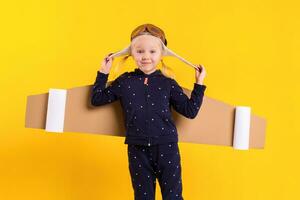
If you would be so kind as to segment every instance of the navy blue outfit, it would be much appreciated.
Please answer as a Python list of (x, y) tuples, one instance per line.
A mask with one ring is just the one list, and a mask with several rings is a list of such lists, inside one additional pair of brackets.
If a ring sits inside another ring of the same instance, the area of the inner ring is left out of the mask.
[(108, 74), (97, 71), (97, 76), (91, 92), (91, 104), (95, 106), (99, 106), (119, 100), (123, 109), (125, 123), (125, 144), (128, 144), (128, 154), (129, 168), (133, 187), (136, 200), (154, 199), (155, 195), (155, 180), (158, 178), (162, 194), (164, 200), (171, 199), (183, 199), (182, 194), (181, 165), (178, 144), (178, 136), (176, 127), (172, 117), (171, 110), (173, 108), (179, 113), (188, 118), (192, 119), (196, 117), (201, 107), (206, 86), (195, 83), (189, 99), (183, 90), (174, 79), (164, 76), (159, 68), (150, 74), (146, 74), (138, 68), (133, 71), (123, 73), (113, 81), (110, 85), (106, 86)]

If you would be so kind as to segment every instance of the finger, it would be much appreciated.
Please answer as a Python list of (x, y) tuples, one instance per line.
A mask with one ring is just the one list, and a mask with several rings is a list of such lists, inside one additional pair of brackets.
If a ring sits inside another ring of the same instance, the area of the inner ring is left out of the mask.
[(110, 54), (105, 58), (106, 62), (110, 61), (111, 60), (113, 59), (108, 56), (112, 55), (112, 53)]
[(198, 71), (201, 72), (202, 72), (202, 65), (198, 65)]
[(205, 72), (206, 72), (206, 68), (205, 70), (204, 66), (202, 66), (202, 71)]
[(205, 67), (202, 65), (201, 64), (201, 69), (204, 73), (206, 71)]
[(111, 57), (109, 56), (113, 55), (113, 53), (109, 53), (108, 56), (111, 60), (112, 59), (115, 57)]

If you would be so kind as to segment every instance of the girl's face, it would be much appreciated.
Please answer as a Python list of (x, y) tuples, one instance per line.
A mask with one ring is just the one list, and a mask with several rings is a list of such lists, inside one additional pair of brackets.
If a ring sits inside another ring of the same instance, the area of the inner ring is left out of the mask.
[(140, 35), (133, 39), (131, 45), (131, 54), (136, 63), (140, 70), (144, 72), (145, 74), (149, 74), (155, 71), (159, 62), (160, 62), (162, 55), (162, 45), (159, 38), (156, 37), (151, 35)]

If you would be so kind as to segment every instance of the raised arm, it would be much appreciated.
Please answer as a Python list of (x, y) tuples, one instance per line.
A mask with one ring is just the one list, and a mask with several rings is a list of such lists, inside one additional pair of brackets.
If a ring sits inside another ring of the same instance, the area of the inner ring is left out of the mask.
[(174, 79), (171, 79), (171, 80), (170, 103), (177, 112), (188, 118), (192, 119), (196, 117), (200, 108), (202, 104), (204, 93), (206, 86), (195, 83), (194, 82), (194, 87), (191, 93), (191, 97), (189, 98), (183, 91), (183, 90)]
[(121, 87), (120, 80), (120, 76), (116, 79), (107, 87), (106, 86), (107, 81), (108, 77), (108, 74), (98, 71), (97, 72), (97, 76), (94, 84), (92, 88), (91, 95), (91, 104), (95, 106), (105, 105), (106, 104), (111, 103), (119, 99), (121, 94)]
[(188, 97), (183, 91), (183, 90), (174, 79), (171, 79), (171, 92), (170, 102), (176, 111), (188, 118), (192, 119), (196, 117), (199, 111), (202, 104), (204, 94), (206, 87), (203, 83), (204, 79), (206, 75), (206, 71), (203, 65), (197, 65), (198, 69), (195, 69), (195, 73), (196, 83), (194, 83), (194, 87), (191, 93), (191, 97), (189, 99)]

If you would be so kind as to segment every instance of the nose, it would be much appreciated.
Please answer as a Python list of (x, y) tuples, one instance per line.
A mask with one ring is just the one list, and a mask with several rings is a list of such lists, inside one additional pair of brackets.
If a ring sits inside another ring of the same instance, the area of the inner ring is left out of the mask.
[(146, 53), (144, 55), (143, 53), (142, 60), (147, 60), (151, 57), (148, 56), (150, 55)]

